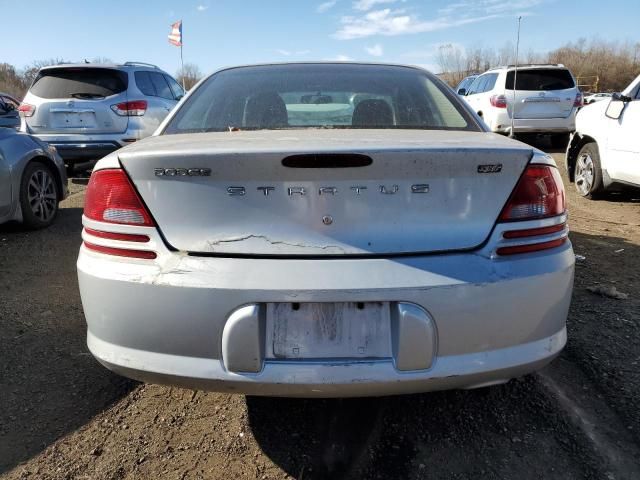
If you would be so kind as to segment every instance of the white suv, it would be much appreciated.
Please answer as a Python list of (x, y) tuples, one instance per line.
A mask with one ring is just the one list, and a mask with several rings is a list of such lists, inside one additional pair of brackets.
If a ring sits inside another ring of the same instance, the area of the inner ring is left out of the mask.
[[(526, 65), (518, 66), (516, 75), (514, 66), (500, 67), (490, 70), (479, 76), (475, 80), (464, 93), (466, 101), (484, 120), (492, 131), (505, 134), (510, 134), (512, 113), (514, 133), (549, 133), (554, 146), (566, 145), (569, 133), (575, 130), (575, 116), (578, 108), (582, 106), (582, 95), (578, 89), (574, 78), (568, 69), (562, 65)], [(514, 93), (514, 76), (518, 78)]]

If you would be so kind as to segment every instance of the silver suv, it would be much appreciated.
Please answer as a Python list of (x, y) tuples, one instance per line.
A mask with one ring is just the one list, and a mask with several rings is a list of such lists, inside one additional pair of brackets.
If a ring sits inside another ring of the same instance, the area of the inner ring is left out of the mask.
[(91, 64), (74, 64), (45, 67), (40, 70), (19, 108), (21, 119), (21, 131), (31, 134), (56, 147), (66, 164), (72, 168), (73, 164), (80, 161), (99, 158), (121, 147), (151, 135), (184, 94), (182, 87), (167, 73), (152, 65), (135, 62), (129, 62), (119, 65)]

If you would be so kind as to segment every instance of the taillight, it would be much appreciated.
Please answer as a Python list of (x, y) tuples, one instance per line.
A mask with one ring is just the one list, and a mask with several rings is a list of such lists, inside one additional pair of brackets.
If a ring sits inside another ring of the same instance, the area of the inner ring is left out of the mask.
[(86, 193), (84, 215), (90, 219), (102, 222), (143, 226), (155, 226), (151, 217), (123, 170), (119, 169), (106, 169), (94, 172), (90, 178)]
[[(499, 217), (499, 222), (510, 222), (540, 219), (562, 215), (566, 212), (564, 187), (561, 178), (557, 169), (547, 165), (529, 165), (521, 177)], [(496, 250), (497, 254), (502, 256), (535, 252), (559, 247), (567, 241), (566, 230), (566, 222), (542, 227), (517, 228), (515, 223), (510, 223), (515, 227), (503, 232), (502, 237), (508, 240), (530, 240), (531, 243), (501, 246)], [(549, 236), (561, 237), (548, 240)]]
[(490, 97), (490, 102), (491, 106), (499, 108), (507, 108), (507, 99), (505, 95), (494, 95)]
[(111, 105), (111, 109), (117, 114), (121, 116), (142, 116), (145, 114), (147, 107), (147, 101), (143, 100), (136, 100), (134, 101), (130, 101), (122, 102), (117, 104)]
[(583, 96), (581, 92), (578, 92), (576, 95), (574, 102), (574, 107), (582, 107), (583, 105)]
[(31, 117), (35, 113), (36, 107), (33, 105), (27, 104), (22, 102), (19, 106), (18, 111), (20, 116), (25, 117)]
[(101, 238), (112, 240), (124, 241), (141, 243), (145, 243), (150, 241), (149, 236), (145, 235), (113, 232), (100, 231), (85, 227), (84, 231), (90, 235)]
[(516, 187), (500, 215), (499, 221), (530, 220), (550, 217), (560, 215), (565, 212), (565, 193), (561, 177), (557, 169), (547, 165), (529, 165), (520, 179)]
[(158, 255), (152, 251), (135, 250), (120, 248), (109, 247), (95, 244), (85, 241), (83, 243), (86, 248), (103, 254), (125, 257), (133, 258), (150, 259), (155, 259)]

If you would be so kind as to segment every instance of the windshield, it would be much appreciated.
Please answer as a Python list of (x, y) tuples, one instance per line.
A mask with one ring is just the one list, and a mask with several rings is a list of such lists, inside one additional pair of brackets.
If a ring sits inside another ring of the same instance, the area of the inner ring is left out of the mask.
[(244, 67), (221, 71), (209, 78), (191, 95), (169, 123), (164, 133), (184, 133), (217, 131), (298, 128), (402, 128), (425, 129), (480, 130), (454, 95), (425, 72), (414, 68), (371, 65), (341, 64), (293, 64)]

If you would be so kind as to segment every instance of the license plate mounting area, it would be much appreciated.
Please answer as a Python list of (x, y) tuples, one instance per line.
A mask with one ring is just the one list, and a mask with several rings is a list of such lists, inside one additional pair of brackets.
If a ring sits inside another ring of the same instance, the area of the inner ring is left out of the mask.
[(337, 303), (268, 303), (266, 310), (266, 333), (265, 358), (274, 360), (355, 359), (385, 359), (392, 358), (390, 306), (389, 302), (339, 302)]

